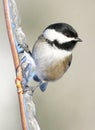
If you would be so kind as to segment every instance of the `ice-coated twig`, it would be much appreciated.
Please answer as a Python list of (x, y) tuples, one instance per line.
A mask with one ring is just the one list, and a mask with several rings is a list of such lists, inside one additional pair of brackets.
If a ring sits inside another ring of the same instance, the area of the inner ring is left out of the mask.
[(5, 18), (7, 27), (8, 35), (12, 52), (16, 73), (16, 85), (17, 87), (19, 100), (20, 108), (21, 115), (22, 125), (23, 130), (40, 130), (40, 128), (36, 119), (36, 112), (35, 105), (33, 101), (33, 94), (31, 90), (32, 88), (31, 89), (26, 87), (30, 80), (34, 78), (33, 77), (35, 74), (35, 65), (34, 61), (31, 56), (31, 52), (29, 52), (29, 50), (28, 46), (26, 42), (26, 37), (22, 30), (21, 25), (21, 19), (20, 19), (17, 7), (15, 0), (3, 0), (4, 4)]

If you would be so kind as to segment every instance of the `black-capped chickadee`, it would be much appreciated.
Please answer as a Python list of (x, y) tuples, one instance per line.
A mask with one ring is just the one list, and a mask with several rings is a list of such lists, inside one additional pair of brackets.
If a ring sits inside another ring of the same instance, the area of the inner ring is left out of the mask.
[(83, 41), (79, 38), (77, 33), (73, 27), (65, 23), (55, 23), (57, 24), (53, 24), (47, 27), (43, 32), (38, 38), (38, 39), (34, 45), (33, 48), (32, 52), (32, 56), (35, 62), (36, 66), (36, 74), (38, 78), (42, 81), (48, 82), (49, 81), (54, 81), (62, 77), (63, 75), (70, 66), (72, 59), (72, 51), (74, 48), (77, 42), (81, 42)]

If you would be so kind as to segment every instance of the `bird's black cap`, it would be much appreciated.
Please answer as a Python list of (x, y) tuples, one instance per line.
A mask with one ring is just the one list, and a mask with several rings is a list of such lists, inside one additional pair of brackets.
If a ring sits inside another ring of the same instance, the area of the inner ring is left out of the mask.
[(73, 37), (77, 38), (78, 36), (78, 35), (75, 29), (70, 25), (66, 23), (54, 23), (56, 24), (52, 24), (48, 26), (45, 30), (48, 29), (55, 29), (56, 31), (61, 33), (67, 36), (68, 37)]
[(54, 45), (60, 49), (71, 50), (74, 48), (77, 42), (82, 42), (82, 41), (79, 37), (78, 39), (78, 34), (74, 28), (70, 25), (66, 23), (54, 23), (56, 24), (52, 24), (47, 27), (44, 31), (48, 29), (52, 29), (50, 30), (54, 29), (57, 33), (58, 32), (64, 35), (69, 38), (75, 38), (70, 41), (68, 41), (64, 43), (64, 42), (60, 44), (60, 42), (56, 39), (53, 40), (55, 41), (49, 41), (48, 39), (48, 43), (52, 45), (54, 44)]

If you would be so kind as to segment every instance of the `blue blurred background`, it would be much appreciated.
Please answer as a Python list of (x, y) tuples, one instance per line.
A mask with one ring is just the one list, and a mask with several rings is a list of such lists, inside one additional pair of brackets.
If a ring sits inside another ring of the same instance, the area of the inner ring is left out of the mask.
[[(57, 81), (49, 84), (47, 89), (43, 94), (38, 88), (34, 95), (34, 101), (36, 105), (37, 113), (37, 118), (39, 122), (40, 126), (42, 130), (95, 130), (95, 71), (95, 14), (95, 0), (65, 0), (47, 0), (49, 1), (41, 0), (16, 0), (19, 11), (21, 18), (22, 24), (22, 28), (26, 35), (28, 44), (32, 51), (32, 47), (40, 33), (44, 30), (45, 27), (52, 23), (59, 22), (65, 22), (71, 24), (78, 32), (80, 37), (83, 41), (83, 43), (79, 43), (73, 52), (73, 61), (70, 68), (64, 76), (64, 77)], [(4, 16), (3, 9), (3, 4), (0, 0), (0, 60), (0, 80), (1, 84), (0, 89), (0, 130), (21, 130), (21, 124), (19, 108), (18, 98), (14, 81), (15, 79), (15, 73), (14, 66), (6, 29)]]

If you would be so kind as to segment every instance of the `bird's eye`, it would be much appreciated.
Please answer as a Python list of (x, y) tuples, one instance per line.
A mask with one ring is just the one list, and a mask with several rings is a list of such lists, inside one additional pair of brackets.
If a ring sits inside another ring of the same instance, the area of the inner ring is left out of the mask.
[(65, 36), (70, 37), (70, 34), (68, 33), (64, 33)]

